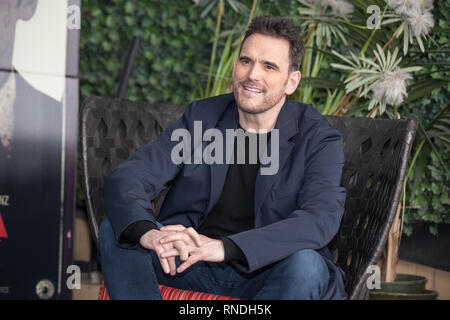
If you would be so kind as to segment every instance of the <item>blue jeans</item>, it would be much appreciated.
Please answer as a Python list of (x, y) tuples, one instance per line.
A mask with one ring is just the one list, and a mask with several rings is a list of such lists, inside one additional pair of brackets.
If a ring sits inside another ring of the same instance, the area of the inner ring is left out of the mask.
[[(330, 276), (328, 268), (321, 255), (315, 251), (309, 249), (301, 250), (278, 262), (260, 269), (251, 273), (245, 273), (230, 264), (222, 263), (199, 262), (193, 265), (182, 273), (172, 276), (163, 272), (158, 258), (154, 250), (147, 250), (140, 247), (132, 249), (126, 249), (119, 247), (116, 243), (111, 225), (108, 219), (104, 219), (99, 232), (100, 258), (105, 284), (111, 299), (144, 299), (157, 300), (162, 299), (158, 288), (158, 284), (181, 289), (203, 292), (244, 299), (271, 300), (299, 300), (320, 299), (327, 288)], [(181, 263), (177, 256), (176, 262), (177, 266)]]

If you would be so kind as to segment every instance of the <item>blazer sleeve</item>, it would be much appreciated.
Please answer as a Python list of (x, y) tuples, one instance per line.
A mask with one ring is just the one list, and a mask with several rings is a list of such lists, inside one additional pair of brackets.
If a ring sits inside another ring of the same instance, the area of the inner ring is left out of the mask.
[(172, 149), (179, 142), (175, 141), (171, 141), (172, 132), (177, 129), (187, 129), (192, 108), (195, 103), (189, 106), (184, 114), (177, 120), (168, 126), (158, 138), (141, 148), (123, 162), (106, 177), (104, 188), (104, 197), (106, 212), (114, 231), (117, 243), (122, 247), (134, 247), (138, 244), (130, 244), (119, 242), (122, 234), (130, 225), (138, 221), (148, 221), (156, 224), (151, 202), (159, 193), (170, 185), (181, 169), (184, 164), (176, 164), (172, 161), (171, 156)]
[(313, 132), (311, 142), (306, 150), (304, 180), (297, 196), (297, 208), (289, 214), (287, 218), (265, 226), (229, 236), (229, 238), (239, 246), (247, 258), (248, 266), (233, 262), (238, 268), (245, 272), (252, 272), (265, 266), (283, 259), (296, 252), (303, 249), (320, 249), (326, 246), (338, 231), (343, 214), (346, 195), (346, 189), (341, 186), (342, 171), (345, 160), (343, 150), (343, 139), (339, 131), (329, 126)]

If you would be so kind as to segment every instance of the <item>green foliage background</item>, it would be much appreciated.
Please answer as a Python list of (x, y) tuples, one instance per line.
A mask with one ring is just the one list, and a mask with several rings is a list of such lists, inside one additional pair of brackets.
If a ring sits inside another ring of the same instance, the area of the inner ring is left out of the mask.
[(93, 95), (114, 96), (117, 89), (120, 74), (133, 36), (142, 37), (141, 45), (133, 67), (126, 98), (132, 100), (161, 101), (179, 104), (185, 103), (192, 91), (192, 84), (198, 81), (203, 67), (201, 63), (208, 60), (210, 49), (207, 45), (211, 34), (210, 30), (215, 26), (213, 18), (199, 19), (200, 11), (189, 1), (138, 1), (104, 0), (100, 1), (84, 0), (83, 6), (80, 48), (80, 76), (82, 97)]

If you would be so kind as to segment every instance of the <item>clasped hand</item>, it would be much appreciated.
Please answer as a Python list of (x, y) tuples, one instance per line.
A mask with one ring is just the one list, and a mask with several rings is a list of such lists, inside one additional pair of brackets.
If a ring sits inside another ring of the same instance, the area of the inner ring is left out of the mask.
[[(195, 229), (191, 228), (187, 228), (181, 225), (169, 225), (161, 228), (160, 230), (154, 229), (148, 232), (141, 237), (140, 242), (141, 246), (147, 249), (154, 250), (157, 254), (163, 271), (167, 274), (175, 275), (177, 272), (181, 273), (194, 264), (199, 261), (218, 262), (224, 261), (225, 255), (223, 243), (221, 240), (213, 239), (197, 233)], [(183, 263), (176, 269), (175, 258), (178, 255)]]

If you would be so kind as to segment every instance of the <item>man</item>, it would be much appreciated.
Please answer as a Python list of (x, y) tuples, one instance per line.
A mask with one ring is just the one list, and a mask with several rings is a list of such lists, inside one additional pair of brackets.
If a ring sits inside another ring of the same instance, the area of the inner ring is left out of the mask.
[[(203, 100), (192, 103), (181, 118), (170, 125), (157, 140), (140, 149), (109, 175), (105, 185), (105, 203), (109, 219), (105, 219), (99, 233), (101, 261), (107, 289), (112, 299), (160, 299), (157, 283), (182, 289), (206, 292), (246, 299), (341, 299), (345, 298), (343, 270), (336, 266), (326, 246), (337, 232), (343, 212), (346, 190), (340, 186), (341, 174), (344, 161), (342, 137), (338, 131), (330, 127), (326, 119), (310, 106), (289, 100), (285, 97), (295, 91), (301, 78), (299, 68), (304, 49), (298, 30), (289, 20), (271, 16), (256, 18), (247, 30), (232, 73), (233, 93)], [(256, 153), (279, 156), (277, 170), (268, 174), (262, 174), (268, 163), (260, 157), (258, 163), (252, 163), (247, 156), (252, 149), (251, 139), (240, 148), (236, 137), (231, 162), (227, 155), (228, 147), (224, 147), (227, 162), (207, 164), (197, 160), (199, 154), (206, 155), (205, 143), (195, 138), (199, 120), (205, 130), (217, 130), (226, 136), (230, 129), (243, 128), (247, 135), (270, 140), (266, 151), (264, 144), (257, 144)], [(173, 138), (175, 131), (180, 128), (194, 135), (194, 146), (187, 152), (183, 150), (184, 163), (176, 164), (173, 159), (178, 150)], [(150, 201), (167, 186), (171, 186), (157, 220), (153, 215)], [(242, 151), (246, 152), (244, 164), (237, 161)]]

